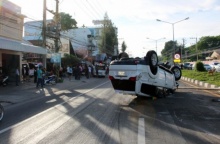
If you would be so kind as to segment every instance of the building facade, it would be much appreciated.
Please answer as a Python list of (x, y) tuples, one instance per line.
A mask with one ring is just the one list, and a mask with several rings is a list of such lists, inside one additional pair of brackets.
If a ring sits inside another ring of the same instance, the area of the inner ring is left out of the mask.
[[(61, 31), (60, 34), (59, 50), (57, 53), (58, 53), (63, 57), (65, 53), (68, 54), (79, 55), (84, 59), (89, 59), (91, 60), (95, 58), (96, 54), (99, 54), (98, 41), (100, 39), (96, 39), (96, 37), (99, 37), (100, 32), (100, 28), (77, 28), (75, 29), (71, 29), (67, 31)], [(41, 36), (42, 30), (42, 21), (29, 21), (31, 22), (26, 22), (24, 25), (24, 38), (25, 40), (30, 42), (35, 45), (41, 45), (42, 43), (42, 34)], [(51, 26), (52, 20), (47, 20), (46, 23), (47, 27), (46, 38), (46, 48), (48, 53), (47, 54), (47, 59), (50, 59), (52, 54), (56, 53), (55, 48), (55, 45), (53, 35), (54, 35), (53, 26)], [(70, 52), (73, 51), (73, 53)]]
[(0, 0), (0, 52), (0, 72), (5, 74), (9, 76), (9, 81), (15, 81), (15, 71), (16, 67), (19, 67), (21, 73), (22, 65), (22, 57), (27, 53), (34, 53), (42, 55), (42, 57), (46, 54), (46, 50), (44, 48), (35, 46), (30, 44), (29, 42), (23, 41), (23, 27), (25, 15), (21, 14), (21, 7), (18, 6), (7, 0)]

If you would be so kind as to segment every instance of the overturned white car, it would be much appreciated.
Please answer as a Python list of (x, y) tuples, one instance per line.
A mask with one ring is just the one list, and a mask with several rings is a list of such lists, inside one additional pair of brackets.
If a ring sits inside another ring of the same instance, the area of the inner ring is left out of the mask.
[(140, 96), (148, 96), (146, 97), (156, 96), (158, 97), (165, 96), (170, 93), (172, 93), (178, 88), (178, 84), (177, 82), (181, 77), (182, 73), (180, 68), (177, 66), (171, 66), (164, 64), (158, 64), (158, 59), (157, 55), (155, 51), (151, 50), (152, 51), (148, 51), (145, 57), (141, 59), (142, 58), (124, 58), (120, 55), (118, 56), (119, 60), (115, 60), (110, 63), (109, 70), (109, 78), (115, 91), (120, 93), (125, 94)]

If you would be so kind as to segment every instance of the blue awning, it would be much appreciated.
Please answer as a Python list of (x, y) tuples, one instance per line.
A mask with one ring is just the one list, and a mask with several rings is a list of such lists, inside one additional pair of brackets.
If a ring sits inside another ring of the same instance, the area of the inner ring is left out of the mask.
[(30, 53), (45, 54), (47, 54), (47, 50), (45, 48), (37, 46), (31, 45), (27, 43), (22, 43), (22, 41), (11, 40), (6, 38), (0, 37), (0, 49), (2, 49), (16, 51)]

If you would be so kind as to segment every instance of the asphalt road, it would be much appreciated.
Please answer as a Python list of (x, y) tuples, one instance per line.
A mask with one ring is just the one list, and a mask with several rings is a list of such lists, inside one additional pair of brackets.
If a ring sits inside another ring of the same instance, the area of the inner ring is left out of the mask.
[(99, 78), (80, 84), (82, 85), (63, 87), (61, 91), (51, 92), (47, 95), (36, 97), (31, 100), (9, 106), (6, 109), (6, 114), (2, 123), (0, 123), (0, 143), (4, 144), (25, 143), (69, 143), (74, 144), (85, 143), (98, 144), (96, 143), (115, 144), (132, 144), (153, 143), (164, 144), (189, 143), (195, 144), (220, 143), (220, 102), (211, 101), (219, 97), (218, 91), (210, 91), (203, 89), (181, 82), (180, 87), (174, 94), (164, 98), (154, 100), (151, 98), (138, 98), (134, 96), (116, 94), (107, 78)]

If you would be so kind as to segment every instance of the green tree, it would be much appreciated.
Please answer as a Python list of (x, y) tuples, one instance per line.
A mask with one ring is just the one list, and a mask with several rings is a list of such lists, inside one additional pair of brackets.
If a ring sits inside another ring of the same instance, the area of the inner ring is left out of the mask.
[(70, 65), (72, 66), (77, 64), (80, 63), (81, 60), (75, 56), (70, 54), (71, 55), (67, 54), (64, 54), (64, 59), (63, 57), (62, 61), (63, 66), (67, 67), (65, 66)]
[(207, 51), (210, 50), (217, 49), (218, 46), (220, 46), (220, 36), (203, 36), (205, 37), (201, 37), (197, 42), (197, 43), (196, 45), (196, 41), (195, 39), (195, 44), (190, 46), (185, 49), (186, 50), (189, 52), (189, 59), (192, 61), (196, 61), (197, 59), (197, 52), (198, 54), (198, 59), (201, 60), (205, 60), (206, 57), (210, 55), (210, 53), (202, 53)]
[(105, 53), (109, 56), (110, 56), (114, 55), (115, 47), (117, 44), (118, 46), (117, 32), (116, 34), (117, 30), (117, 29), (113, 24), (106, 13), (104, 17), (103, 24), (103, 29), (101, 35), (99, 46), (99, 50), (101, 53)]
[(68, 31), (70, 29), (77, 28), (77, 23), (75, 19), (72, 19), (72, 16), (66, 13), (62, 12), (60, 14), (59, 12), (61, 25), (61, 30), (66, 31), (64, 30)]
[(125, 53), (127, 46), (125, 42), (124, 40), (121, 46), (123, 48), (121, 49), (123, 53), (124, 51)]
[(180, 53), (181, 49), (181, 47), (184, 47), (182, 45), (178, 45), (176, 41), (171, 41), (173, 40), (166, 42), (164, 48), (161, 52), (163, 61), (169, 61), (173, 59), (174, 53), (174, 44), (175, 46), (175, 53), (178, 52)]

